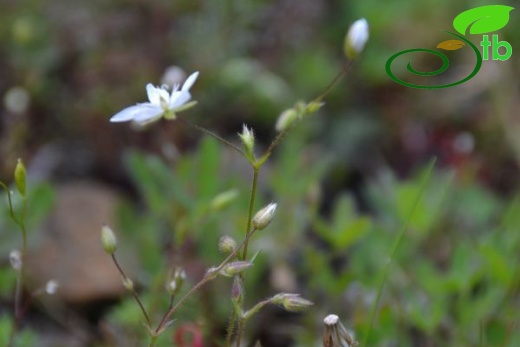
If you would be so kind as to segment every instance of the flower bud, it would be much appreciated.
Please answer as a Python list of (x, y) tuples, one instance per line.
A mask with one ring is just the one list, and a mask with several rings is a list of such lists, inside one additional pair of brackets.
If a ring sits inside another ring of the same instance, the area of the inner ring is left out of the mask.
[(233, 282), (231, 290), (231, 296), (232, 300), (238, 303), (242, 301), (244, 292), (243, 283), (242, 278), (239, 276), (234, 276)]
[(235, 251), (237, 246), (237, 245), (236, 241), (231, 237), (226, 235), (220, 238), (219, 243), (219, 251), (225, 254), (229, 254)]
[(45, 288), (45, 292), (49, 295), (54, 295), (56, 292), (59, 286), (58, 282), (55, 280), (50, 280), (46, 283)]
[(352, 24), (345, 38), (344, 45), (344, 51), (347, 57), (352, 60), (356, 58), (362, 51), (369, 37), (369, 29), (368, 22), (364, 18), (356, 21)]
[(226, 265), (220, 270), (220, 274), (227, 277), (232, 277), (240, 273), (249, 268), (254, 264), (248, 261), (236, 261), (230, 263)]
[(252, 223), (253, 227), (257, 230), (261, 230), (265, 228), (272, 220), (274, 216), (275, 211), (277, 207), (277, 203), (271, 203), (259, 211), (258, 211), (253, 218)]
[(177, 295), (180, 290), (181, 289), (183, 284), (186, 277), (186, 275), (185, 271), (181, 269), (177, 269), (174, 275), (172, 280), (168, 283), (167, 288), (168, 293), (173, 296), (173, 295)]
[(238, 197), (239, 193), (237, 189), (232, 189), (227, 191), (226, 191), (219, 194), (211, 201), (210, 206), (211, 210), (219, 211), (225, 208)]
[(109, 226), (105, 225), (102, 227), (101, 234), (101, 239), (102, 245), (106, 253), (110, 255), (114, 254), (117, 248), (117, 241), (115, 236), (112, 230)]
[(355, 341), (350, 332), (347, 331), (347, 330), (339, 320), (338, 316), (334, 314), (331, 314), (324, 318), (324, 331), (322, 339), (323, 343), (323, 346), (341, 346), (356, 347), (359, 345), (357, 341)]
[(131, 292), (134, 290), (134, 284), (132, 280), (128, 278), (123, 278), (122, 283), (125, 289)]
[(249, 159), (253, 159), (254, 157), (254, 148), (255, 140), (253, 131), (244, 124), (243, 127), (242, 133), (239, 133), (239, 136), (243, 144), (245, 151), (245, 152)]
[(281, 113), (276, 123), (275, 128), (278, 132), (281, 132), (287, 130), (299, 117), (299, 115), (297, 111), (292, 108), (290, 108)]
[(307, 114), (311, 114), (317, 112), (324, 104), (323, 102), (317, 101), (312, 101), (306, 105), (305, 112)]
[(18, 159), (18, 160), (17, 164), (15, 168), (14, 175), (15, 183), (19, 192), (22, 196), (25, 196), (26, 190), (26, 170), (23, 164), (21, 159)]
[(22, 268), (23, 263), (22, 262), (22, 257), (20, 251), (16, 250), (12, 250), (9, 255), (9, 260), (12, 267), (15, 271), (20, 271)]
[(274, 296), (271, 300), (272, 304), (281, 305), (285, 308), (284, 309), (290, 312), (300, 312), (305, 310), (314, 304), (312, 302), (303, 298), (298, 294), (292, 294), (282, 293)]

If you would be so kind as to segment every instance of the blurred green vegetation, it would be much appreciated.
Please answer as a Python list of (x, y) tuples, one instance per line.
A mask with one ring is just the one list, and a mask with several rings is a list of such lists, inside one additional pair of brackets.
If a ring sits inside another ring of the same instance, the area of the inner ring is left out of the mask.
[[(451, 30), (453, 17), (467, 9), (490, 3), (486, 1), (408, 0), (374, 1), (256, 0), (244, 1), (224, 0), (38, 1), (5, 0), (0, 11), (0, 94), (4, 100), (0, 115), (0, 179), (10, 183), (13, 164), (19, 156), (26, 158), (32, 172), (45, 182), (30, 185), (29, 230), (34, 230), (52, 208), (52, 184), (85, 177), (100, 180), (136, 194), (121, 205), (118, 229), (133, 246), (142, 267), (136, 280), (156, 320), (168, 304), (163, 285), (175, 266), (190, 268), (188, 282), (194, 284), (207, 268), (223, 258), (216, 245), (223, 234), (242, 240), (249, 195), (250, 172), (234, 153), (174, 121), (136, 132), (130, 126), (109, 124), (108, 118), (123, 107), (146, 99), (144, 84), (160, 84), (164, 70), (173, 65), (202, 73), (192, 92), (199, 104), (186, 117), (234, 141), (244, 121), (255, 129), (259, 148), (270, 144), (278, 114), (298, 100), (315, 98), (340, 69), (344, 61), (341, 46), (350, 22), (366, 16), (371, 32), (366, 50), (346, 77), (326, 98), (326, 106), (292, 133), (262, 173), (258, 207), (275, 200), (279, 209), (273, 224), (254, 237), (252, 248), (260, 253), (246, 280), (247, 306), (279, 291), (293, 289), (316, 303), (314, 309), (301, 316), (286, 315), (271, 309), (250, 325), (249, 336), (270, 341), (266, 336), (290, 337), (296, 346), (316, 346), (324, 316), (334, 312), (362, 341), (391, 245), (420, 190), (423, 166), (433, 155), (439, 162), (394, 259), (369, 342), (369, 346), (516, 346), (520, 345), (519, 298), (520, 211), (518, 171), (520, 147), (517, 123), (519, 62), (514, 48), (520, 47), (520, 21), (515, 9), (507, 26), (498, 33), (513, 46), (513, 58), (506, 62), (487, 61), (474, 81), (443, 91), (425, 91), (402, 87), (389, 80), (384, 69), (386, 59), (400, 50), (419, 47), (432, 48), (445, 37), (441, 30)], [(221, 338), (229, 312), (229, 282), (219, 279), (180, 310), (172, 329), (197, 321), (209, 340)], [(119, 326), (135, 345), (143, 346), (147, 334), (140, 324), (140, 310), (126, 297), (101, 319)], [(0, 273), (0, 338), (4, 336), (10, 325), (4, 313), (12, 297), (14, 276), (3, 255)], [(7, 255), (19, 239), (9, 220), (4, 197), (0, 201), (0, 254)], [(16, 112), (6, 106), (5, 95), (17, 85), (28, 93), (29, 105)], [(61, 155), (50, 174), (35, 162), (52, 162), (42, 149), (50, 145)], [(235, 189), (238, 197), (220, 210), (211, 205), (217, 195)], [(31, 329), (26, 329), (19, 346), (34, 345)], [(87, 148), (86, 155), (69, 150), (77, 140)], [(437, 62), (419, 58), (421, 64), (433, 68)], [(172, 346), (168, 338), (161, 339), (162, 346)], [(465, 66), (462, 58), (452, 65)]]

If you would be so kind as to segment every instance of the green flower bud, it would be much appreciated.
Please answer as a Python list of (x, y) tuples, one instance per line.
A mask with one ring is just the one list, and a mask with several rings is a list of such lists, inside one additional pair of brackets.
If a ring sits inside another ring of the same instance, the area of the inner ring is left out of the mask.
[(134, 284), (132, 280), (128, 278), (123, 278), (122, 283), (125, 289), (131, 292), (134, 290)]
[(102, 245), (106, 253), (110, 255), (114, 254), (117, 248), (117, 241), (115, 236), (112, 230), (109, 226), (105, 225), (104, 225), (101, 230), (101, 239)]
[(250, 160), (254, 160), (254, 148), (255, 140), (253, 131), (244, 124), (243, 127), (242, 133), (239, 133), (239, 136), (242, 142), (247, 156)]
[(241, 277), (239, 276), (234, 276), (233, 282), (231, 290), (231, 296), (232, 300), (238, 303), (242, 301), (244, 293), (243, 283)]
[(271, 300), (272, 304), (280, 305), (284, 307), (284, 309), (290, 312), (300, 312), (305, 310), (314, 304), (312, 302), (303, 298), (298, 294), (292, 294), (282, 293), (274, 296)]
[(186, 277), (186, 275), (185, 271), (181, 269), (177, 269), (174, 275), (172, 280), (168, 283), (167, 288), (168, 293), (173, 296), (173, 295), (177, 295), (182, 287), (183, 284)]
[(277, 203), (271, 203), (259, 211), (258, 211), (253, 218), (252, 223), (253, 227), (257, 230), (261, 230), (265, 228), (272, 220), (274, 216), (275, 211), (277, 207)]
[(21, 159), (18, 159), (18, 160), (17, 164), (15, 168), (14, 175), (15, 183), (19, 192), (22, 196), (25, 196), (26, 192), (26, 170), (23, 164)]
[(281, 132), (286, 130), (293, 125), (295, 121), (299, 118), (299, 114), (298, 113), (294, 108), (290, 108), (281, 113), (276, 123), (275, 128), (278, 132)]
[(305, 113), (307, 114), (311, 114), (317, 112), (324, 104), (323, 102), (317, 101), (312, 101), (306, 105)]
[(227, 277), (232, 277), (239, 274), (249, 268), (253, 265), (253, 263), (246, 261), (236, 261), (230, 263), (226, 265), (220, 270), (220, 274)]

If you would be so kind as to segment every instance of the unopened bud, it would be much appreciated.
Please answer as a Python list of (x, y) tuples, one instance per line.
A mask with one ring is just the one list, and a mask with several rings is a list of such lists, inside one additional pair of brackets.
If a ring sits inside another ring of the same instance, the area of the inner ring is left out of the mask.
[(347, 57), (352, 60), (356, 58), (362, 51), (369, 37), (369, 29), (368, 22), (364, 18), (356, 21), (352, 24), (345, 38), (344, 45), (344, 51)]
[(53, 295), (56, 293), (59, 286), (57, 281), (55, 280), (50, 280), (46, 283), (45, 288), (45, 292), (49, 295)]
[(214, 198), (213, 199), (210, 204), (211, 209), (216, 210), (214, 211), (219, 211), (225, 208), (238, 197), (239, 193), (237, 189), (233, 189), (226, 191), (219, 194)]
[(294, 123), (299, 117), (298, 113), (294, 108), (290, 108), (281, 113), (276, 123), (275, 128), (278, 132), (281, 132), (286, 130), (291, 127)]
[(231, 290), (231, 299), (238, 303), (239, 302), (243, 299), (243, 293), (244, 291), (242, 279), (240, 276), (234, 276), (233, 282)]
[(252, 221), (252, 223), (253, 227), (257, 230), (261, 230), (265, 228), (272, 220), (274, 216), (275, 211), (277, 207), (277, 203), (270, 203), (270, 204), (266, 206), (256, 213)]
[(300, 312), (305, 310), (314, 304), (308, 300), (303, 298), (298, 294), (292, 294), (282, 293), (274, 296), (271, 300), (272, 303), (283, 306), (286, 311), (293, 312)]
[(122, 283), (125, 289), (131, 292), (134, 290), (134, 284), (132, 280), (126, 277), (122, 279)]
[(18, 159), (18, 160), (17, 164), (15, 168), (14, 175), (15, 183), (19, 192), (22, 196), (25, 196), (26, 192), (26, 170), (21, 159)]
[(173, 295), (177, 295), (180, 290), (181, 289), (183, 284), (186, 277), (186, 274), (184, 270), (178, 269), (177, 268), (174, 275), (172, 280), (168, 283), (167, 288), (168, 293), (173, 296)]
[(112, 230), (109, 226), (105, 225), (104, 225), (101, 230), (101, 239), (102, 245), (106, 253), (111, 255), (114, 254), (117, 248), (117, 241), (115, 236)]
[(334, 314), (331, 314), (324, 318), (324, 323), (325, 327), (322, 340), (323, 342), (323, 346), (340, 346), (357, 347), (359, 344), (354, 339), (350, 332), (346, 329), (340, 321), (338, 316)]
[(255, 140), (253, 131), (244, 124), (243, 127), (242, 133), (239, 133), (239, 136), (243, 144), (245, 151), (245, 152), (249, 159), (253, 159), (254, 157), (254, 148)]
[(20, 271), (22, 268), (23, 263), (22, 262), (22, 257), (20, 251), (16, 250), (12, 250), (9, 255), (9, 260), (12, 267), (15, 271)]
[(239, 274), (253, 265), (253, 263), (246, 261), (236, 261), (225, 265), (220, 271), (220, 274), (227, 277), (232, 277)]
[(220, 238), (219, 243), (219, 251), (225, 254), (229, 254), (235, 251), (237, 246), (237, 245), (236, 241), (231, 237), (226, 235)]
[(323, 102), (317, 101), (312, 101), (306, 105), (305, 113), (307, 114), (311, 114), (317, 112), (324, 104)]

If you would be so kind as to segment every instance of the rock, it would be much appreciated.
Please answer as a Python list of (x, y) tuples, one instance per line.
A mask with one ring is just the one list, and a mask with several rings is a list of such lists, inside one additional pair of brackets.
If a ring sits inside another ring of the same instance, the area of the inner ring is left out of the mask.
[[(57, 293), (58, 298), (70, 303), (85, 303), (90, 301), (114, 298), (118, 297), (125, 291), (121, 283), (121, 277), (111, 259), (104, 251), (100, 242), (100, 231), (103, 224), (115, 226), (116, 209), (120, 199), (119, 195), (109, 188), (97, 183), (83, 181), (59, 185), (56, 189), (56, 197), (54, 210), (42, 229), (38, 231), (38, 242), (30, 247), (28, 254), (28, 271), (29, 277), (36, 284), (43, 284), (52, 278), (60, 283)], [(31, 237), (37, 237), (34, 232)]]

